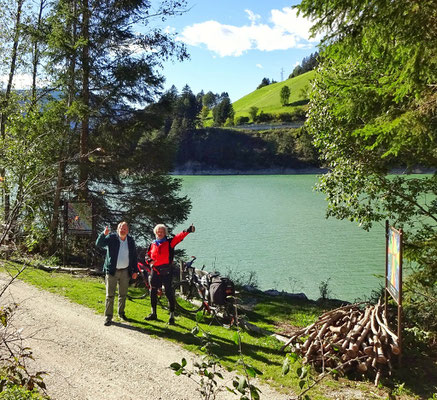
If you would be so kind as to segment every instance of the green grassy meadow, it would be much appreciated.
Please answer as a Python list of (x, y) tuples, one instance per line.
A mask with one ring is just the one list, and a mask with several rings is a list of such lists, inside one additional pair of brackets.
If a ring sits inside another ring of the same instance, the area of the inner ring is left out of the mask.
[[(284, 81), (265, 86), (250, 93), (238, 100), (232, 103), (236, 117), (241, 116), (249, 116), (249, 109), (254, 106), (266, 113), (277, 114), (290, 112), (296, 107), (306, 104), (308, 100), (308, 90), (310, 86), (310, 80), (315, 76), (315, 71), (310, 71), (306, 73), (293, 78), (288, 79)], [(289, 86), (291, 92), (288, 105), (282, 106), (280, 102), (280, 93), (282, 86)]]

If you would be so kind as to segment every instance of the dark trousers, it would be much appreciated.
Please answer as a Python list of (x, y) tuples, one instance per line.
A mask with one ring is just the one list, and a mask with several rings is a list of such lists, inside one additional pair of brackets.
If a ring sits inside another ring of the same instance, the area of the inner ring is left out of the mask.
[(169, 303), (169, 308), (170, 312), (174, 312), (175, 308), (175, 300), (174, 293), (172, 287), (172, 274), (170, 273), (166, 275), (162, 275), (157, 273), (156, 271), (152, 271), (150, 278), (150, 282), (151, 290), (150, 294), (151, 298), (151, 307), (156, 315), (157, 301), (157, 295), (158, 289), (163, 285), (165, 289), (165, 293)]

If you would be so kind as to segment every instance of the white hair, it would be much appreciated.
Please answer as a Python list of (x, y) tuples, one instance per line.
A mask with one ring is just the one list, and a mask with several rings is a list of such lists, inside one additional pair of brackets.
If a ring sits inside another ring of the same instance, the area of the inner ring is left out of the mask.
[(165, 232), (165, 235), (168, 235), (168, 231), (167, 227), (163, 224), (158, 224), (154, 227), (153, 231), (156, 236), (158, 229), (163, 228), (164, 228)]

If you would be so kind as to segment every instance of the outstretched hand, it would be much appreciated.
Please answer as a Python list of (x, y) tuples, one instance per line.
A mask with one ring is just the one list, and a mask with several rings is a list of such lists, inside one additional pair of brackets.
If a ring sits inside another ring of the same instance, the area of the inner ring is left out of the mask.
[(195, 232), (195, 228), (193, 224), (191, 224), (191, 226), (187, 229), (188, 230), (186, 231), (190, 233)]
[(111, 231), (109, 227), (107, 226), (105, 226), (104, 232), (103, 232), (106, 237), (110, 232)]

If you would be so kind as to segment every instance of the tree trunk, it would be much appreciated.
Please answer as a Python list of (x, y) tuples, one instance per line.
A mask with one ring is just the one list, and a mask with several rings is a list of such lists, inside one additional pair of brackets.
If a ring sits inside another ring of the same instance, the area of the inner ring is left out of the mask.
[[(36, 106), (37, 94), (37, 82), (36, 84), (38, 67), (39, 63), (40, 53), (38, 45), (38, 39), (34, 38), (33, 48), (32, 63), (32, 86), (31, 90), (32, 102), (32, 107)], [(40, 4), (37, 23), (37, 30), (40, 31), (41, 27), (42, 18), (42, 14), (44, 9), (46, 0), (40, 0)]]
[[(6, 136), (6, 125), (8, 117), (7, 112), (9, 104), (13, 80), (15, 73), (18, 51), (18, 45), (20, 37), (20, 26), (22, 7), (25, 0), (18, 0), (17, 5), (17, 11), (15, 21), (12, 51), (11, 54), (11, 60), (9, 73), (7, 86), (4, 99), (1, 105), (0, 112), (0, 134), (3, 141)], [(10, 195), (8, 185), (6, 178), (6, 172), (5, 168), (1, 168), (0, 175), (3, 179), (3, 194), (4, 216), (4, 223), (7, 224), (10, 217)]]
[(88, 148), (89, 126), (89, 82), (90, 70), (89, 47), (89, 32), (90, 14), (88, 0), (82, 0), (82, 6), (83, 10), (82, 19), (82, 38), (85, 43), (82, 49), (82, 68), (83, 72), (82, 81), (82, 99), (85, 110), (85, 114), (82, 119), (80, 142), (80, 165), (79, 190), (80, 198), (85, 201), (88, 197), (88, 176), (89, 172), (88, 161)]
[[(61, 149), (59, 157), (58, 172), (55, 192), (53, 202), (53, 212), (50, 224), (49, 253), (53, 253), (57, 246), (57, 237), (59, 222), (62, 189), (64, 185), (65, 171), (65, 154), (68, 154), (69, 150), (69, 130), (70, 122), (67, 118), (66, 123), (67, 128), (65, 133), (64, 144)], [(76, 64), (76, 51), (72, 49), (72, 53), (69, 55), (68, 68), (69, 83), (67, 97), (67, 107), (70, 107), (73, 103), (76, 90), (75, 80)], [(74, 48), (77, 40), (77, 26), (76, 22), (77, 14), (77, 4), (76, 0), (71, 1), (72, 23), (70, 27), (71, 33), (72, 48)]]

